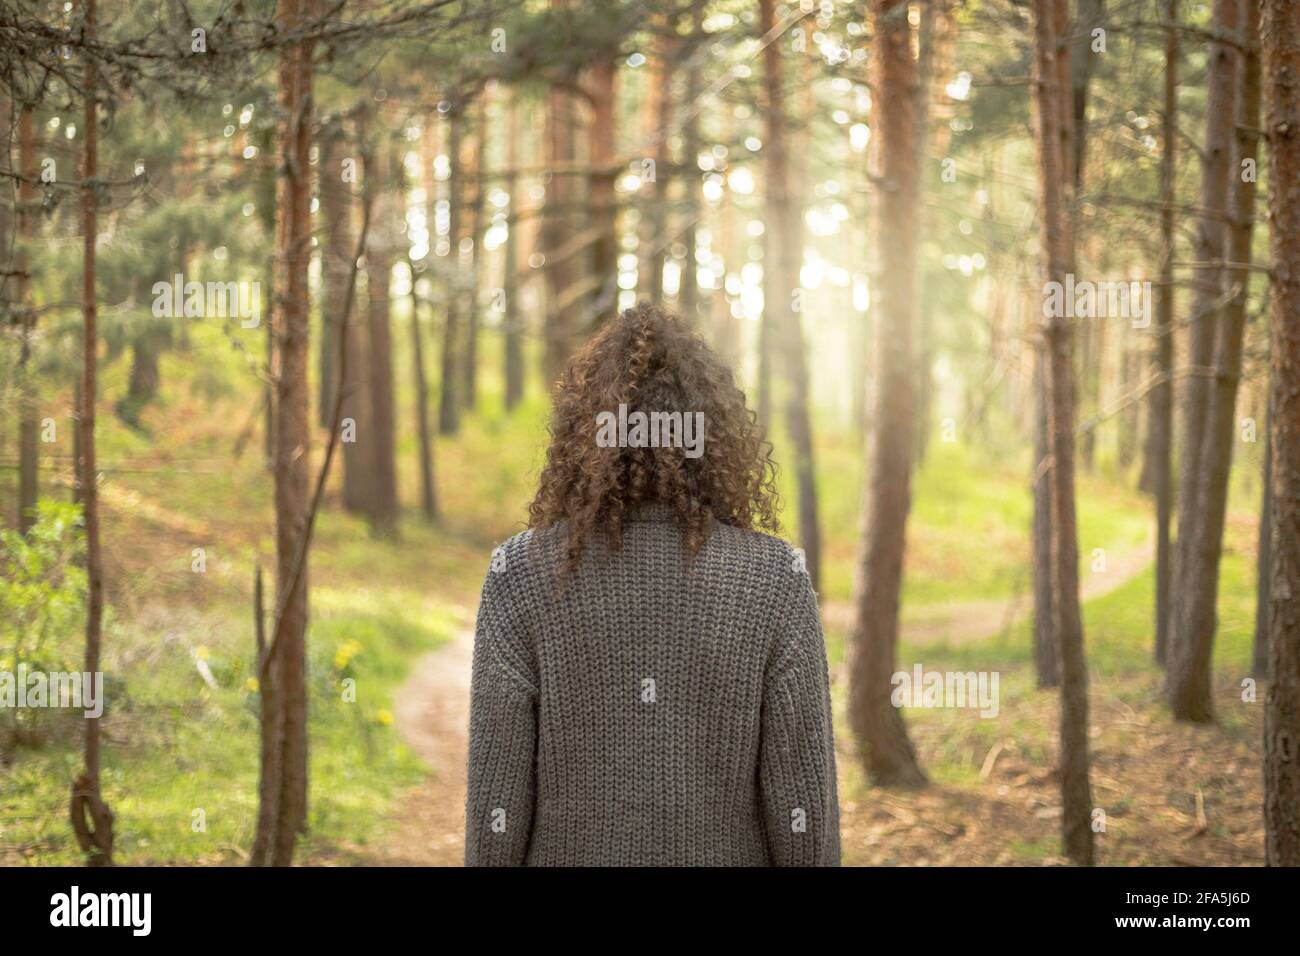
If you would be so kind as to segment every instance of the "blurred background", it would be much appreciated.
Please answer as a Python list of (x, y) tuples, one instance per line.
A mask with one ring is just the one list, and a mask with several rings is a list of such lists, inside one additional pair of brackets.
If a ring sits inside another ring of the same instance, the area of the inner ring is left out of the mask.
[[(469, 649), (479, 588), (494, 546), (521, 529), (547, 443), (548, 390), (566, 356), (612, 312), (648, 298), (677, 310), (731, 364), (776, 447), (786, 537), (806, 550), (818, 586), (834, 685), (845, 864), (1038, 864), (1064, 862), (1058, 752), (1059, 696), (1035, 651), (1034, 488), (1041, 479), (1042, 182), (1035, 119), (1035, 5), (1018, 0), (774, 3), (770, 0), (493, 0), (471, 3), (192, 0), (189, 4), (101, 0), (95, 21), (80, 3), (23, 2), (0, 15), (0, 322), (0, 671), (83, 669), (89, 574), (103, 577), (102, 658), (106, 694), (96, 786), (113, 813), (114, 861), (141, 865), (256, 863), (266, 679), (256, 639), (255, 569), (263, 569), (262, 620), (273, 619), (292, 541), (332, 446), (300, 586), (310, 611), (302, 637), (308, 774), (294, 860), (306, 864), (460, 863)], [(1152, 281), (1175, 318), (1081, 317), (1073, 325), (1079, 580), (1091, 705), (1086, 724), (1097, 862), (1118, 865), (1263, 863), (1262, 706), (1242, 686), (1258, 669), (1255, 610), (1268, 403), (1265, 275), (1246, 273), (1241, 354), (1209, 676), (1214, 721), (1176, 721), (1155, 649), (1158, 474), (1170, 499), (1169, 377), (1158, 328), (1184, 363), (1207, 263), (1199, 238), (1217, 56), (1244, 70), (1234, 45), (1212, 42), (1220, 1), (1083, 0), (1063, 5), (1072, 163), (1066, 198), (1078, 279)], [(894, 787), (865, 761), (848, 705), (864, 500), (872, 500), (869, 447), (891, 429), (907, 430), (909, 490), (896, 667), (1000, 675), (997, 717), (966, 708), (906, 707), (906, 734), (927, 785)], [(0, 864), (79, 864), (89, 853), (68, 824), (68, 787), (84, 765), (85, 728), (76, 711), (0, 708)], [(94, 208), (97, 532), (103, 560), (89, 562), (79, 469), (85, 354), (86, 197)], [(896, 242), (911, 246), (912, 301), (883, 311)], [(908, 417), (894, 418), (879, 386), (906, 378)], [(901, 174), (910, 208), (901, 230), (883, 199)], [(87, 174), (87, 102), (94, 103), (98, 152)], [(1166, 123), (1165, 78), (1176, 68), (1175, 128)], [(900, 37), (907, 63), (890, 74), (886, 36)], [(901, 335), (907, 347), (883, 373), (882, 344)], [(1177, 164), (1161, 176), (1174, 128)]]

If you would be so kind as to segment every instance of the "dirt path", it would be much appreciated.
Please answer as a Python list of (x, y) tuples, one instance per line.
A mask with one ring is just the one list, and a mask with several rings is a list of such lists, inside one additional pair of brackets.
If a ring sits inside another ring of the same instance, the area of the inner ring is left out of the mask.
[(464, 811), (470, 676), (473, 648), (473, 628), (463, 627), (450, 643), (421, 657), (397, 694), (394, 706), (395, 724), (402, 739), (431, 769), (430, 778), (400, 801), (389, 842), (378, 848), (377, 864), (460, 866), (464, 854)]
[[(986, 639), (1001, 633), (1032, 612), (1032, 594), (1027, 586), (1006, 599), (959, 601), (927, 605), (909, 613), (905, 607), (901, 624), (901, 639), (913, 644), (964, 643)], [(1109, 593), (1143, 572), (1154, 561), (1154, 542), (1149, 542), (1139, 548), (1107, 555), (1104, 571), (1093, 571), (1091, 555), (1080, 556), (1080, 599), (1085, 602)], [(844, 601), (825, 601), (821, 607), (824, 626), (848, 633), (853, 626), (853, 605)]]
[[(470, 679), (473, 645), (472, 624), (461, 628), (450, 643), (420, 658), (395, 699), (395, 724), (405, 743), (430, 766), (430, 778), (399, 801), (389, 839), (366, 855), (366, 862), (393, 865), (460, 865), (463, 858), (464, 801)], [(1028, 594), (1007, 599), (932, 604), (908, 616), (903, 623), (903, 639), (920, 644), (940, 641), (965, 642), (987, 638), (1000, 632), (1031, 610)], [(1081, 595), (1084, 601), (1107, 594), (1143, 571), (1154, 558), (1151, 545), (1107, 557), (1105, 572), (1092, 571), (1090, 561), (1082, 563)], [(852, 622), (852, 606), (847, 602), (826, 602), (821, 609), (826, 625), (848, 629)]]

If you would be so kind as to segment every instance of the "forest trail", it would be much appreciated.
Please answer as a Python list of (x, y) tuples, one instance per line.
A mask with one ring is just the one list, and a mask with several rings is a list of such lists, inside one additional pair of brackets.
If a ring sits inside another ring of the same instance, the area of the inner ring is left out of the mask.
[[(421, 657), (395, 697), (395, 726), (406, 745), (431, 767), (429, 779), (399, 801), (393, 831), (369, 862), (392, 865), (458, 865), (463, 861), (465, 780), (470, 682), (474, 638), (471, 626), (460, 628), (451, 642)], [(1010, 599), (955, 602), (927, 606), (923, 613), (903, 622), (903, 639), (912, 642), (966, 642), (993, 637), (1031, 611), (1029, 594), (1014, 594)], [(1110, 593), (1146, 569), (1153, 559), (1153, 544), (1108, 557), (1105, 572), (1095, 572), (1084, 564), (1080, 596), (1086, 601)], [(826, 626), (847, 630), (852, 624), (852, 605), (847, 602), (827, 602), (821, 609)]]
[[(900, 639), (911, 644), (923, 645), (939, 643), (961, 644), (987, 639), (1002, 633), (1032, 613), (1032, 591), (1026, 584), (1017, 588), (1009, 598), (946, 602), (926, 605), (914, 613), (902, 615)], [(1084, 555), (1080, 561), (1080, 598), (1085, 602), (1101, 597), (1122, 586), (1147, 569), (1154, 560), (1154, 541), (1149, 541), (1142, 546), (1107, 556), (1104, 571), (1094, 571)], [(824, 626), (848, 634), (853, 627), (854, 609), (850, 601), (825, 601), (821, 608)]]
[(470, 681), (474, 638), (472, 627), (461, 627), (450, 642), (420, 658), (394, 699), (395, 725), (404, 743), (431, 767), (428, 779), (400, 800), (394, 829), (372, 863), (392, 865), (458, 865), (463, 861), (465, 788)]

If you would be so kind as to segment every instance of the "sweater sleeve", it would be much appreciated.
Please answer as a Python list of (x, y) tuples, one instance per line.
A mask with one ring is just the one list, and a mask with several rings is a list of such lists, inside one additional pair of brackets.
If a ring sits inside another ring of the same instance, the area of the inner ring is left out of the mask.
[(759, 781), (770, 860), (777, 866), (835, 866), (840, 864), (839, 814), (828, 664), (816, 599), (807, 578), (803, 576), (778, 635), (774, 657), (765, 681), (762, 709)]
[(484, 586), (476, 625), (471, 680), (465, 849), (465, 866), (516, 866), (524, 863), (531, 835), (536, 788), (537, 692), (536, 666), (520, 615), (501, 576), (509, 571), (497, 568), (496, 558)]

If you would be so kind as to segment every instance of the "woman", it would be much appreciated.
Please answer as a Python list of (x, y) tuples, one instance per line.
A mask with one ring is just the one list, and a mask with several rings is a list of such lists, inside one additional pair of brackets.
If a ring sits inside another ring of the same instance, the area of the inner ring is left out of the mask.
[(817, 606), (799, 551), (756, 528), (776, 529), (773, 471), (769, 447), (730, 372), (680, 320), (644, 303), (610, 322), (573, 358), (555, 393), (550, 446), (526, 531), (497, 548), (485, 582), (476, 628), (471, 700), (466, 846), (466, 865), (837, 865), (840, 856), (834, 751), (827, 664)]

